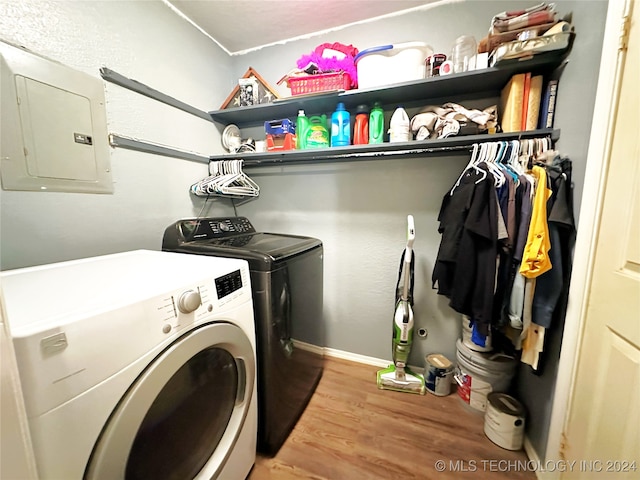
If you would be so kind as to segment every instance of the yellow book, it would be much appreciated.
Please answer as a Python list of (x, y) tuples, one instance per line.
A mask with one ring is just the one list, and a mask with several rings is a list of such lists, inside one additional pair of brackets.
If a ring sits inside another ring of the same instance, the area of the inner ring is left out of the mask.
[(536, 130), (539, 117), (542, 91), (543, 79), (542, 74), (531, 78), (526, 121), (526, 131)]
[(508, 133), (521, 131), (524, 91), (524, 83), (526, 74), (522, 73), (513, 75), (507, 84), (503, 89), (501, 93), (502, 116), (501, 123), (503, 132)]

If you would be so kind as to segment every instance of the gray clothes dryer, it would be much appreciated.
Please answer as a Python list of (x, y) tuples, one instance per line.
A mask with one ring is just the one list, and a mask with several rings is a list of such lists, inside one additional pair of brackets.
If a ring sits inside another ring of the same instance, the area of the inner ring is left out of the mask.
[(323, 369), (323, 349), (325, 342), (322, 314), (323, 310), (323, 246), (321, 241), (315, 238), (284, 234), (257, 232), (246, 217), (182, 219), (166, 228), (161, 250), (183, 253), (244, 259), (249, 262), (255, 317), (257, 351), (258, 421), (258, 451), (273, 456), (286, 439), (304, 410), (320, 379)]

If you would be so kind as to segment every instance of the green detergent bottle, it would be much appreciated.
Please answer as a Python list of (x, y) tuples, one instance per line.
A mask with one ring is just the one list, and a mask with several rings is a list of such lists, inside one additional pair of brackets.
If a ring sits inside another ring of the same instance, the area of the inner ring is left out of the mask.
[(309, 123), (305, 137), (305, 148), (324, 148), (330, 146), (329, 133), (327, 126), (327, 119), (325, 114), (318, 116), (313, 116), (308, 119)]
[(369, 144), (378, 144), (383, 143), (384, 125), (384, 111), (379, 103), (375, 101), (374, 107), (370, 112), (368, 129), (369, 127)]
[(307, 148), (306, 143), (306, 139), (307, 133), (309, 126), (309, 119), (305, 115), (304, 110), (299, 110), (297, 119), (296, 120), (296, 149), (300, 150)]

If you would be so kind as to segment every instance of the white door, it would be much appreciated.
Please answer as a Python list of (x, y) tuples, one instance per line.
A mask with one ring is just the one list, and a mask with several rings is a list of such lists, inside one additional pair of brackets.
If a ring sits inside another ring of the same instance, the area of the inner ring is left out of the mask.
[(640, 3), (630, 1), (631, 17), (626, 60), (622, 72), (619, 100), (615, 116), (602, 211), (593, 266), (592, 282), (589, 291), (583, 334), (578, 354), (577, 372), (568, 413), (568, 417), (561, 454), (567, 461), (576, 462), (562, 477), (580, 479), (597, 478), (640, 479), (640, 137), (638, 133), (640, 122), (640, 106), (638, 88), (640, 81), (640, 24)]

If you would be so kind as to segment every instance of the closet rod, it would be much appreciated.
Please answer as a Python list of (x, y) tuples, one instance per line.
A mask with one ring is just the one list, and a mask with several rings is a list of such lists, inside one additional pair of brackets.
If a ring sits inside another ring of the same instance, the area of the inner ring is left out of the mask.
[(201, 163), (209, 163), (209, 157), (204, 156), (189, 152), (159, 145), (128, 137), (111, 134), (109, 136), (109, 142), (112, 147), (117, 147), (148, 153), (194, 161)]
[(179, 109), (210, 122), (214, 123), (213, 119), (210, 114), (163, 93), (135, 80), (130, 79), (106, 67), (101, 67), (100, 72), (103, 79), (158, 101)]

